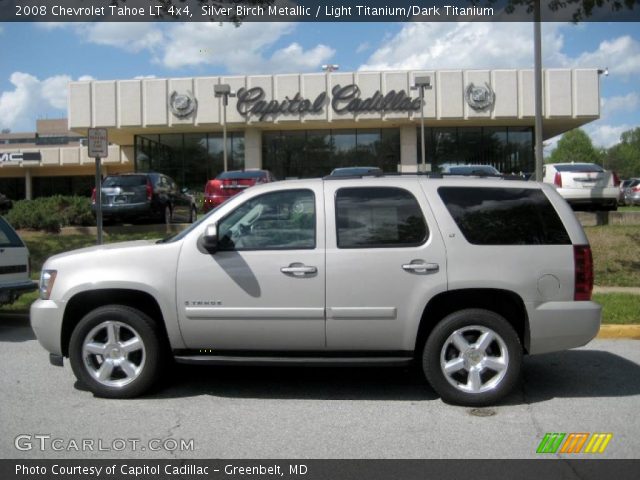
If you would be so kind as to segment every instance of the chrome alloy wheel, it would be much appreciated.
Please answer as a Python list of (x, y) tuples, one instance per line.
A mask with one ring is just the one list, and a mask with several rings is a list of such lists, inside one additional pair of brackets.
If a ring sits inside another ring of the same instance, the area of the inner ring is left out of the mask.
[(137, 331), (127, 324), (117, 321), (104, 321), (92, 329), (85, 338), (82, 345), (82, 356), (86, 369), (93, 378), (102, 385), (109, 387), (123, 387), (138, 378), (143, 370), (146, 357), (145, 347), (141, 337)]
[(509, 365), (509, 355), (505, 341), (493, 330), (484, 326), (472, 325), (454, 331), (445, 341), (440, 352), (440, 366), (446, 380), (457, 389), (463, 392), (475, 394), (490, 391), (496, 388), (506, 375)]

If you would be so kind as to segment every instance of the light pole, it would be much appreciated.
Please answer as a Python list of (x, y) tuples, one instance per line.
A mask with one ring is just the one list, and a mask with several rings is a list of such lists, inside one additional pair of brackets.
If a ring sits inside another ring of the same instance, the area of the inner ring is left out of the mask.
[(214, 86), (214, 91), (215, 97), (223, 99), (223, 163), (225, 173), (228, 169), (227, 150), (227, 130), (226, 113), (228, 102), (228, 97), (235, 97), (235, 92), (231, 91), (231, 88), (229, 84), (218, 84)]
[(535, 180), (539, 182), (543, 182), (543, 177), (542, 173), (543, 169), (543, 126), (542, 109), (543, 102), (542, 98), (543, 94), (542, 67), (541, 38), (541, 9), (540, 0), (535, 0), (534, 9), (534, 85), (535, 107), (535, 147), (534, 151), (535, 157)]
[(322, 70), (329, 73), (335, 71), (339, 69), (339, 65), (337, 64), (325, 64), (321, 66)]
[(414, 78), (414, 85), (410, 88), (413, 90), (419, 90), (420, 103), (421, 115), (421, 159), (422, 171), (426, 172), (425, 136), (424, 123), (424, 91), (431, 88), (431, 76), (418, 76)]

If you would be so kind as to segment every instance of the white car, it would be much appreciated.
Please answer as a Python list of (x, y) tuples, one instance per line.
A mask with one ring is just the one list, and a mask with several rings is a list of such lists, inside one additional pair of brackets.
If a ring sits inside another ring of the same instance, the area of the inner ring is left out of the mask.
[(620, 180), (614, 172), (607, 171), (598, 165), (591, 163), (557, 163), (543, 165), (543, 182), (555, 185), (559, 194), (574, 207), (587, 207), (605, 210), (617, 210)]
[(0, 217), (0, 305), (13, 303), (21, 294), (37, 289), (37, 283), (30, 279), (29, 253), (27, 248), (13, 228), (4, 218)]

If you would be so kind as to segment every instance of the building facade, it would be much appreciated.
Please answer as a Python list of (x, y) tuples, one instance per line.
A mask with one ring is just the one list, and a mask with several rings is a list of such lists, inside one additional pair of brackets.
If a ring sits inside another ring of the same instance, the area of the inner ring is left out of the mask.
[[(425, 123), (425, 151), (426, 169), (435, 171), (444, 163), (491, 164), (506, 174), (534, 171), (534, 76), (532, 70), (444, 70), (424, 71), (325, 73), (74, 82), (69, 85), (69, 130), (83, 136), (92, 127), (107, 128), (110, 142), (119, 149), (105, 161), (107, 171), (157, 171), (170, 175), (180, 184), (200, 191), (207, 180), (223, 170), (223, 126), (226, 113), (228, 169), (267, 168), (280, 179), (325, 176), (335, 167), (358, 165), (378, 166), (387, 171), (415, 171), (421, 163), (421, 118)], [(600, 118), (599, 74), (597, 69), (554, 69), (544, 71), (543, 136), (547, 139)], [(93, 175), (92, 160), (81, 154), (68, 175)], [(214, 85), (229, 85), (233, 94), (225, 109), (222, 99), (214, 95)], [(420, 101), (419, 90), (413, 89), (417, 78), (430, 77), (431, 88), (424, 89), (424, 102)], [(60, 156), (55, 170), (64, 176), (71, 165)], [(0, 176), (18, 171), (0, 167)]]

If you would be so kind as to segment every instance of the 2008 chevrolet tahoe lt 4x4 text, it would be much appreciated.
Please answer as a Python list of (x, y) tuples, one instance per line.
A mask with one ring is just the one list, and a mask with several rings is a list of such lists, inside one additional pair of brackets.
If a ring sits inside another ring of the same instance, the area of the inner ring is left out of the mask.
[(76, 377), (98, 396), (122, 398), (140, 395), (149, 389), (162, 371), (162, 362), (172, 356), (177, 362), (213, 364), (310, 364), (403, 365), (418, 360), (430, 385), (448, 402), (469, 405), (493, 404), (509, 392), (518, 381), (522, 355), (557, 351), (587, 344), (599, 331), (601, 307), (590, 300), (593, 281), (591, 253), (586, 236), (567, 203), (550, 186), (539, 183), (483, 178), (429, 178), (418, 174), (361, 178), (334, 178), (288, 181), (256, 186), (229, 200), (180, 234), (158, 242), (139, 241), (88, 248), (54, 256), (43, 267), (39, 299), (31, 308), (31, 325), (54, 364), (62, 365), (63, 357), (68, 357)]

